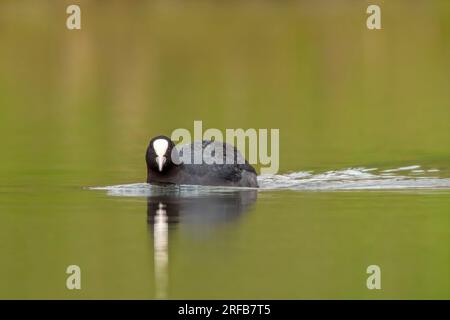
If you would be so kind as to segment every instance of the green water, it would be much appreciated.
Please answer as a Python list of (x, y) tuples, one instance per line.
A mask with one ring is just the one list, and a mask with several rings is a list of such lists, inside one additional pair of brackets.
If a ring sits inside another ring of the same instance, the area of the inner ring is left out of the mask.
[[(325, 192), (282, 190), (261, 190), (252, 206), (228, 219), (210, 222), (180, 220), (169, 225), (165, 268), (158, 267), (153, 226), (148, 220), (148, 198), (112, 196), (103, 190), (89, 190), (84, 187), (145, 182), (144, 152), (150, 137), (179, 128), (193, 129), (193, 120), (202, 120), (205, 128), (280, 128), (280, 172), (311, 170), (318, 172), (355, 167), (395, 168), (412, 165), (439, 170), (434, 177), (450, 178), (450, 6), (448, 1), (381, 1), (383, 30), (370, 31), (365, 28), (365, 5), (349, 1), (313, 4), (291, 2), (280, 5), (270, 2), (238, 4), (204, 2), (188, 5), (160, 2), (110, 2), (82, 1), (82, 31), (68, 31), (65, 27), (65, 1), (4, 1), (0, 3), (0, 252), (0, 298), (364, 298), (450, 298), (450, 190), (343, 191)], [(366, 289), (366, 267), (373, 264), (381, 266), (382, 290)], [(67, 265), (80, 265), (82, 290), (66, 290)]]

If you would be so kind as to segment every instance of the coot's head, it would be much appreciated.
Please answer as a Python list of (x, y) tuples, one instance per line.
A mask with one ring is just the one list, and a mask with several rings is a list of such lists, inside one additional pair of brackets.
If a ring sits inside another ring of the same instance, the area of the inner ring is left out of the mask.
[(172, 160), (172, 151), (175, 147), (175, 145), (168, 137), (164, 136), (157, 136), (152, 139), (149, 143), (146, 154), (147, 169), (153, 171), (162, 173), (167, 171), (171, 169), (176, 164)]

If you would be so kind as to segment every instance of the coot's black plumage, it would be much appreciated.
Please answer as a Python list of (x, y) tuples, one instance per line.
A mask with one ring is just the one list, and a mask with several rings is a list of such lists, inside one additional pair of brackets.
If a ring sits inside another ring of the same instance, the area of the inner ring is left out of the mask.
[[(151, 184), (205, 185), (216, 186), (258, 187), (256, 171), (242, 156), (240, 152), (234, 147), (226, 143), (206, 140), (202, 141), (196, 141), (190, 144), (186, 144), (176, 148), (174, 143), (167, 136), (157, 136), (150, 141), (146, 154), (147, 170), (147, 182)], [(201, 150), (202, 158), (199, 163), (194, 161), (195, 150)], [(234, 160), (232, 164), (227, 164), (226, 157), (228, 156), (232, 155)], [(217, 160), (217, 156), (223, 157), (222, 163), (211, 161), (214, 156)], [(222, 154), (216, 155), (214, 150), (221, 150)], [(191, 161), (182, 161), (190, 156)], [(186, 157), (182, 157), (185, 152), (189, 152)], [(206, 150), (209, 152), (202, 152)]]

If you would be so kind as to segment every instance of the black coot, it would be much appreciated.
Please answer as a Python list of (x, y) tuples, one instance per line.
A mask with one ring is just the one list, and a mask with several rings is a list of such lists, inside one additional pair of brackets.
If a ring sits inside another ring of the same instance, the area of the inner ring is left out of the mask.
[(234, 147), (228, 144), (221, 142), (205, 140), (206, 141), (196, 141), (190, 144), (186, 144), (176, 148), (174, 143), (167, 136), (157, 136), (150, 141), (146, 154), (147, 170), (147, 182), (151, 184), (207, 185), (216, 186), (258, 187), (256, 171), (242, 156), (240, 152)]

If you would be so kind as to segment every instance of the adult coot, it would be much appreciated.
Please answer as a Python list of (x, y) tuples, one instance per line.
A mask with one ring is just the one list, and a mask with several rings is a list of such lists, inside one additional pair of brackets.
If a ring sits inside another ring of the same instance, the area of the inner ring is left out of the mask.
[(147, 182), (151, 184), (207, 185), (216, 186), (258, 187), (256, 171), (242, 156), (240, 152), (234, 147), (226, 143), (206, 140), (202, 141), (197, 141), (177, 147), (167, 136), (157, 136), (150, 141), (146, 154), (147, 172)]

